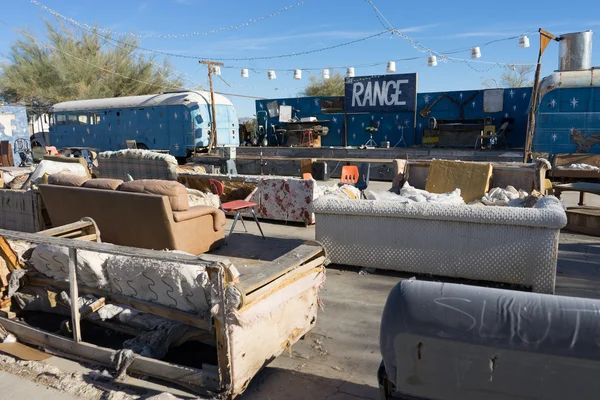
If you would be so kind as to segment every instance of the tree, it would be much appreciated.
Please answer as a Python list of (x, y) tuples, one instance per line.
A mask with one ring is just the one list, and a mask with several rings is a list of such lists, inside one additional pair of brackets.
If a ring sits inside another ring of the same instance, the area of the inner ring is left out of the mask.
[(493, 78), (489, 78), (483, 81), (482, 83), (484, 87), (500, 87), (511, 88), (528, 87), (533, 86), (533, 81), (530, 76), (534, 69), (534, 65), (517, 65), (513, 66), (505, 66), (504, 71), (499, 78), (500, 84)]
[(117, 39), (118, 43), (109, 35), (100, 34), (96, 29), (84, 31), (78, 35), (62, 24), (55, 26), (46, 21), (46, 41), (43, 43), (28, 33), (11, 44), (7, 64), (0, 66), (0, 95), (8, 101), (40, 106), (71, 100), (114, 97), (158, 93), (166, 90), (179, 88), (183, 82), (177, 77), (171, 78), (173, 72), (167, 60), (161, 65), (155, 64), (153, 57), (147, 58), (134, 52), (138, 41), (130, 36)]
[(334, 72), (329, 79), (318, 78), (314, 76), (309, 76), (309, 83), (301, 94), (305, 96), (344, 96), (345, 81), (343, 76), (339, 72)]

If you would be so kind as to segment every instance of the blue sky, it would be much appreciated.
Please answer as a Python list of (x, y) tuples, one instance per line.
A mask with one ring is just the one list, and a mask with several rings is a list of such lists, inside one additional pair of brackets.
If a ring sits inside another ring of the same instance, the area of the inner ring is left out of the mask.
[[(184, 74), (186, 86), (207, 85), (206, 68), (199, 65), (197, 59), (262, 57), (301, 52), (336, 45), (373, 35), (384, 30), (369, 4), (363, 0), (307, 0), (302, 4), (270, 18), (235, 29), (222, 31), (214, 34), (168, 39), (151, 37), (140, 39), (140, 47), (181, 55), (189, 58), (169, 57), (177, 71)], [(451, 57), (470, 59), (470, 47), (494, 40), (536, 31), (541, 27), (555, 34), (594, 29), (600, 26), (600, 16), (582, 14), (582, 10), (593, 10), (595, 2), (582, 0), (574, 8), (557, 1), (524, 1), (505, 0), (501, 3), (469, 0), (455, 1), (420, 1), (374, 0), (375, 4), (395, 28), (438, 53), (459, 49), (466, 50)], [(303, 56), (262, 60), (226, 61), (221, 75), (232, 87), (217, 79), (214, 86), (217, 91), (270, 98), (296, 96), (307, 82), (310, 71), (303, 71), (302, 81), (294, 80), (290, 69), (322, 68), (342, 66), (355, 66), (357, 76), (385, 73), (385, 65), (362, 67), (357, 66), (413, 57), (424, 57), (413, 61), (396, 61), (397, 72), (417, 72), (419, 76), (418, 92), (478, 89), (486, 78), (498, 78), (503, 70), (493, 64), (454, 62), (441, 62), (434, 68), (427, 67), (427, 54), (414, 49), (410, 42), (399, 37), (387, 34), (361, 42)], [(297, 3), (301, 0), (119, 0), (39, 0), (43, 4), (76, 21), (116, 31), (140, 34), (181, 34), (222, 28), (264, 16)], [(44, 31), (42, 19), (54, 21), (52, 15), (27, 0), (12, 0), (5, 4), (0, 19), (20, 29), (26, 28), (42, 39)], [(478, 61), (507, 63), (536, 63), (539, 46), (538, 34), (530, 33), (531, 48), (519, 49), (518, 38), (481, 47), (482, 56)], [(551, 73), (558, 65), (558, 43), (551, 43), (544, 55), (542, 77)], [(12, 29), (0, 23), (0, 62), (4, 61), (10, 42), (19, 36)], [(254, 114), (254, 100), (231, 96), (241, 118)], [(258, 69), (247, 79), (240, 78), (240, 68)], [(276, 69), (277, 79), (270, 81), (264, 69)], [(600, 65), (600, 56), (594, 55), (594, 65)], [(155, 54), (157, 62), (163, 59), (163, 55)], [(155, 53), (139, 51), (148, 55)]]

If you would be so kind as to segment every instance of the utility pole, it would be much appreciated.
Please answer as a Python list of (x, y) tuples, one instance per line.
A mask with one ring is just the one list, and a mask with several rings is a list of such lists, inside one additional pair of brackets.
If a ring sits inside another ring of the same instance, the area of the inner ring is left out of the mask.
[[(217, 130), (216, 113), (215, 100), (214, 96), (212, 75), (213, 71), (213, 67), (218, 66), (224, 66), (224, 64), (219, 62), (215, 62), (207, 60), (200, 60), (199, 63), (207, 66), (208, 70), (208, 74), (210, 87), (211, 101), (211, 105), (212, 121), (211, 132), (209, 140), (208, 154), (211, 154), (213, 149), (217, 144)], [(194, 142), (194, 150), (196, 146)]]
[(535, 114), (537, 110), (537, 104), (539, 92), (539, 86), (540, 74), (542, 66), (541, 62), (543, 53), (551, 40), (558, 41), (562, 40), (560, 38), (543, 29), (539, 28), (540, 40), (540, 46), (537, 63), (531, 99), (531, 105), (528, 116), (528, 120), (524, 153), (524, 163), (528, 162), (532, 154), (532, 148), (533, 136), (535, 128)]

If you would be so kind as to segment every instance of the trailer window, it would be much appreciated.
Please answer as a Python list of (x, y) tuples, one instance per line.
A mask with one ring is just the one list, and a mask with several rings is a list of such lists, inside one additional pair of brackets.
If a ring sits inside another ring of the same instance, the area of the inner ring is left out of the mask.
[(55, 114), (55, 121), (56, 125), (65, 125), (66, 123), (66, 118), (65, 114)]
[(340, 113), (344, 111), (344, 101), (343, 97), (338, 97), (334, 98), (326, 99), (321, 99), (320, 102), (321, 111), (323, 114)]
[(67, 117), (67, 124), (70, 125), (74, 125), (78, 123), (77, 115), (75, 114), (68, 114)]
[(78, 124), (83, 125), (87, 125), (88, 123), (88, 116), (84, 114), (80, 114), (79, 116), (78, 114)]
[(98, 113), (91, 113), (90, 116), (90, 123), (91, 125), (95, 125), (100, 124), (100, 114)]

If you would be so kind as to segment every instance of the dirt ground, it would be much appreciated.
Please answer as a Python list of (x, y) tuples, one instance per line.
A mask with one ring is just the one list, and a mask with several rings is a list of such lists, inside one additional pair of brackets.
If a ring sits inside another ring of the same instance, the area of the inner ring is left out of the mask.
[[(409, 276), (381, 271), (362, 274), (355, 268), (339, 266), (328, 266), (326, 284), (321, 292), (324, 308), (318, 316), (317, 324), (310, 337), (294, 345), (291, 354), (282, 354), (255, 377), (246, 391), (240, 398), (246, 400), (305, 400), (379, 399), (376, 374), (381, 358), (379, 351), (379, 327), (381, 314), (389, 291), (401, 280)], [(18, 393), (17, 399), (35, 395), (48, 386), (62, 391), (65, 395), (52, 391), (52, 398), (70, 399), (74, 397), (97, 399), (112, 399), (147, 398), (167, 390), (184, 397), (183, 392), (131, 378), (127, 383), (127, 393), (105, 383), (94, 381), (89, 378), (90, 369), (56, 356), (42, 362), (52, 366), (50, 373), (34, 366), (32, 372), (20, 373), (14, 361), (2, 355), (0, 369), (13, 374), (10, 380), (3, 379), (4, 374), (0, 375), (0, 400), (6, 398), (3, 393)], [(600, 238), (563, 232), (560, 239), (557, 283), (556, 290), (558, 295), (600, 298)], [(285, 246), (287, 240), (314, 240), (314, 226), (308, 227), (262, 222), (262, 227), (267, 237), (280, 239), (281, 246)], [(243, 233), (243, 229), (239, 224), (231, 242), (260, 240), (255, 223), (246, 223), (250, 233)], [(570, 206), (577, 202), (577, 196), (565, 193), (565, 203)], [(588, 201), (592, 205), (600, 205), (600, 197), (590, 197)], [(58, 384), (65, 379), (73, 379), (72, 383)], [(237, 251), (233, 246), (225, 252)], [(78, 382), (86, 383), (86, 387), (80, 387)]]

